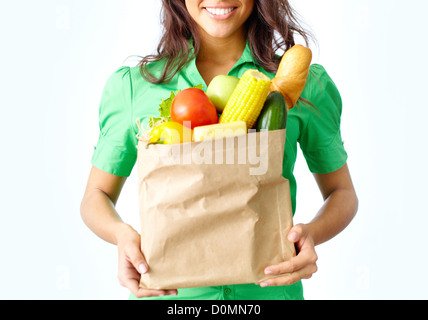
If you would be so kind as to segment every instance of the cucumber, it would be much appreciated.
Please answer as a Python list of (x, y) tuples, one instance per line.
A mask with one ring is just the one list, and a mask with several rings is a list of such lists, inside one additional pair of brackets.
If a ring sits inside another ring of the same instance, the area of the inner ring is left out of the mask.
[(261, 113), (258, 118), (256, 126), (256, 131), (266, 130), (270, 131), (277, 130), (286, 129), (287, 117), (287, 109), (284, 97), (281, 93), (277, 91), (272, 91), (269, 95), (266, 100)]

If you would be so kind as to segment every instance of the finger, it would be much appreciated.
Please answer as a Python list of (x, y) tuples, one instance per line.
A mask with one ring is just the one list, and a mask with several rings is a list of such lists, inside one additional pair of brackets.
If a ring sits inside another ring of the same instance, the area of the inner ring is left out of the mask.
[(178, 294), (178, 290), (176, 289), (172, 289), (174, 290), (166, 290), (166, 294), (169, 295), (176, 295)]
[(307, 248), (301, 251), (298, 255), (288, 260), (278, 264), (269, 266), (264, 271), (266, 275), (275, 275), (291, 273), (296, 272), (301, 269), (308, 265), (316, 264), (318, 258), (316, 253), (314, 249)]
[(294, 226), (290, 229), (290, 230), (287, 237), (288, 240), (293, 243), (296, 243), (300, 241), (305, 238), (307, 233), (305, 228), (304, 228), (302, 224), (298, 224)]
[(139, 288), (139, 290), (137, 294), (140, 294), (139, 298), (148, 297), (159, 297), (171, 295), (177, 295), (177, 291), (175, 289), (174, 291), (168, 290), (155, 290)]
[(177, 295), (178, 291), (174, 289), (172, 290), (161, 290), (149, 289), (141, 288), (138, 280), (134, 278), (128, 278), (121, 281), (120, 280), (121, 285), (129, 289), (134, 296), (138, 298), (149, 297), (159, 297), (169, 295)]
[(307, 264), (305, 258), (299, 255), (287, 261), (274, 265), (272, 265), (266, 268), (264, 273), (267, 275), (275, 275), (291, 273), (295, 272), (300, 269), (306, 264)]
[(311, 278), (313, 274), (317, 271), (317, 266), (315, 265), (308, 265), (303, 268), (295, 272), (280, 276), (270, 279), (265, 280), (259, 284), (262, 287), (291, 285), (303, 279), (307, 279)]
[(121, 285), (129, 289), (134, 296), (138, 298), (149, 297), (153, 297), (169, 295), (177, 295), (177, 289), (165, 290), (156, 290), (141, 288), (140, 285), (140, 280), (141, 276), (134, 267), (129, 261), (121, 260), (119, 267), (119, 271), (118, 278)]
[[(177, 290), (162, 290), (146, 289), (139, 287), (138, 282), (136, 283), (131, 283), (131, 280), (128, 287), (127, 285), (127, 287), (134, 295), (134, 296), (138, 298), (153, 297), (160, 297), (170, 295), (177, 295)], [(136, 284), (137, 286), (134, 285)]]
[(147, 289), (140, 287), (140, 284), (139, 277), (128, 277), (121, 280), (120, 283), (123, 286), (129, 289), (134, 296), (138, 298), (151, 297), (159, 297), (169, 295), (177, 295), (177, 292), (178, 293), (176, 289), (166, 290)]
[(128, 248), (127, 247), (126, 253), (130, 261), (136, 270), (141, 274), (143, 274), (147, 272), (149, 268), (147, 263), (142, 252), (141, 251), (138, 246), (133, 246)]
[(177, 295), (177, 290), (156, 290), (148, 289), (138, 288), (138, 291), (134, 294), (137, 298), (152, 297), (161, 297), (171, 295)]
[(145, 297), (145, 293), (143, 289), (139, 287), (139, 281), (135, 279), (129, 278), (128, 279), (124, 279), (120, 282), (122, 286), (128, 288), (135, 297), (140, 298)]

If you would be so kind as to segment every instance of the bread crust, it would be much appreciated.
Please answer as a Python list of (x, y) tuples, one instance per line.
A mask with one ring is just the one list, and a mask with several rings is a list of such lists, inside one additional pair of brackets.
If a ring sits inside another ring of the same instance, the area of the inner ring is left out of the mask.
[(295, 45), (284, 54), (282, 58), (276, 75), (271, 83), (270, 92), (274, 91), (278, 91), (284, 96), (288, 111), (295, 106), (305, 86), (307, 79), (312, 58), (312, 51), (308, 48), (301, 45)]

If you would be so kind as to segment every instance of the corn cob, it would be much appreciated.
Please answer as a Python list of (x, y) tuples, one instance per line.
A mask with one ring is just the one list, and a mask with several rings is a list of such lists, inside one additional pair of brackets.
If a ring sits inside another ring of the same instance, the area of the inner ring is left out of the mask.
[(246, 121), (248, 129), (252, 128), (256, 122), (258, 117), (260, 114), (270, 89), (271, 81), (267, 76), (255, 69), (250, 69), (244, 73), (228, 101), (220, 118), (219, 123), (226, 123), (234, 121)]

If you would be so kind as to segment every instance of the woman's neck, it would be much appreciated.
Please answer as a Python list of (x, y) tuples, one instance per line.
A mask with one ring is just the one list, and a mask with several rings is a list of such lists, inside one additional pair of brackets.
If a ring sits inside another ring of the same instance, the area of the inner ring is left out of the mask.
[(215, 38), (205, 34), (201, 35), (201, 44), (199, 53), (196, 59), (196, 64), (207, 85), (208, 85), (214, 76), (221, 74), (227, 74), (228, 72), (241, 57), (246, 45), (246, 40), (244, 32), (236, 32), (235, 34), (225, 38)]

